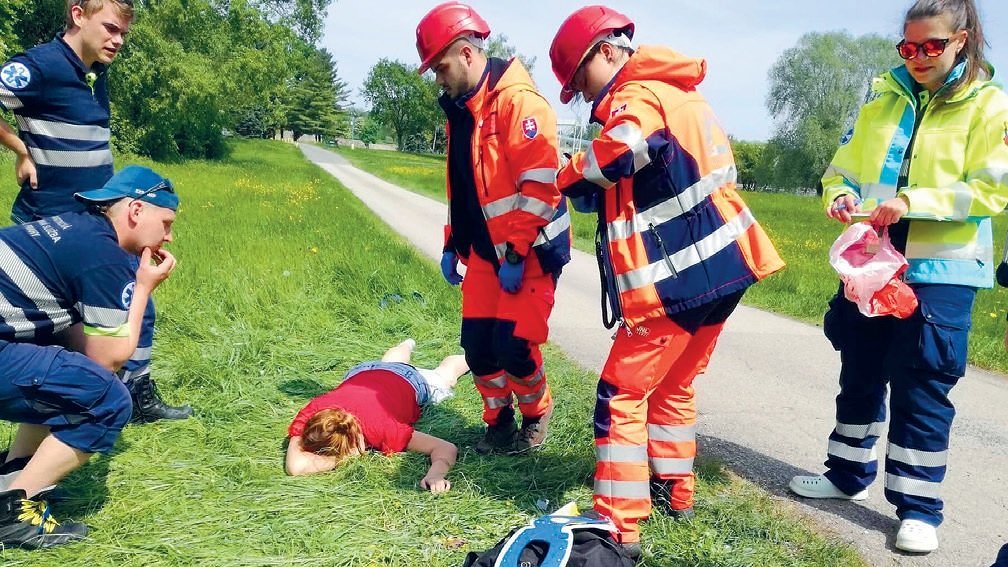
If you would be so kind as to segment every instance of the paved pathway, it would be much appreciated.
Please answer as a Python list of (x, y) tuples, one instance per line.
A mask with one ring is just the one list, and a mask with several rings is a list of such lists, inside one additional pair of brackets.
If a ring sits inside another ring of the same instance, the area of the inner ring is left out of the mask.
[[(787, 493), (786, 484), (793, 474), (821, 472), (827, 437), (832, 428), (839, 360), (819, 328), (748, 307), (740, 307), (729, 321), (708, 370), (696, 383), (700, 418), (700, 453), (723, 459), (733, 471), (766, 489), (773, 497), (792, 503), (826, 529), (857, 548), (870, 564), (880, 566), (949, 567), (989, 567), (1001, 546), (1008, 538), (1008, 379), (972, 367), (951, 395), (959, 413), (952, 431), (950, 464), (943, 490), (946, 520), (939, 531), (941, 549), (927, 556), (910, 556), (892, 549), (897, 522), (893, 507), (885, 501), (880, 480), (869, 489), (870, 499), (860, 503), (802, 500)], [(304, 154), (336, 178), (401, 235), (412, 242), (424, 254), (436, 260), (441, 252), (446, 205), (400, 188), (357, 169), (337, 154), (303, 143)], [(611, 333), (601, 326), (599, 312), (599, 281), (595, 257), (575, 251), (573, 261), (564, 269), (551, 322), (551, 341), (585, 367), (599, 371), (611, 345)]]

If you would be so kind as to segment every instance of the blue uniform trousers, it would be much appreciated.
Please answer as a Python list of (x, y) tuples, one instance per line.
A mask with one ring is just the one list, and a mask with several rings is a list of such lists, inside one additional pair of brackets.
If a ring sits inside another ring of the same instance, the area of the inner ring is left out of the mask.
[(0, 419), (13, 422), (48, 426), (55, 437), (71, 447), (89, 453), (110, 451), (132, 413), (132, 401), (127, 388), (115, 375), (82, 354), (69, 351), (57, 346), (40, 346), (32, 344), (0, 342)]
[(937, 526), (943, 521), (940, 484), (945, 476), (949, 435), (955, 410), (947, 394), (965, 373), (967, 341), (976, 289), (964, 286), (933, 284), (913, 284), (920, 306), (909, 318), (901, 320), (890, 316), (868, 318), (860, 314), (856, 306), (843, 296), (842, 290), (832, 299), (824, 320), (824, 332), (841, 355), (840, 392), (836, 399), (836, 426), (829, 439), (826, 477), (844, 493), (855, 494), (874, 482), (878, 468), (874, 446), (883, 429), (886, 416), (886, 384), (889, 388), (889, 428), (885, 459), (885, 494), (888, 501), (895, 505), (899, 519), (916, 519)]

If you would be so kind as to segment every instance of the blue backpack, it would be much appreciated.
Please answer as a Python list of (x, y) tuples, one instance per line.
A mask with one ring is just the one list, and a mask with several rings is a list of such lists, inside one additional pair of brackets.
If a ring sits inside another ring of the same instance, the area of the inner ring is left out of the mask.
[(586, 516), (545, 515), (534, 520), (525, 526), (514, 530), (494, 547), (482, 553), (469, 552), (462, 567), (632, 567), (636, 564), (610, 536), (617, 530), (610, 520)]

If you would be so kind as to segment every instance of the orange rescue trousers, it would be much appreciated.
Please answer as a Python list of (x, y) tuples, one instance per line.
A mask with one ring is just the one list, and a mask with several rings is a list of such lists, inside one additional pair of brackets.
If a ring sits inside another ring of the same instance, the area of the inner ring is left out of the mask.
[(653, 319), (633, 328), (620, 327), (599, 381), (594, 421), (596, 448), (594, 506), (597, 511), (613, 520), (620, 532), (620, 542), (639, 542), (639, 522), (651, 515), (651, 479), (670, 483), (669, 502), (673, 510), (684, 510), (693, 507), (694, 482), (693, 463), (696, 453), (696, 413), (693, 379), (705, 370), (725, 321), (743, 295), (739, 293), (667, 318)]
[(462, 314), (461, 345), (484, 403), (483, 420), (493, 426), (502, 409), (511, 405), (513, 398), (517, 398), (520, 413), (528, 419), (543, 416), (552, 404), (551, 392), (548, 386), (539, 347), (548, 337), (547, 321), (554, 303), (555, 280), (551, 274), (525, 274), (519, 293), (511, 294), (502, 290), (493, 265), (472, 253), (467, 262), (467, 270), (462, 285)]

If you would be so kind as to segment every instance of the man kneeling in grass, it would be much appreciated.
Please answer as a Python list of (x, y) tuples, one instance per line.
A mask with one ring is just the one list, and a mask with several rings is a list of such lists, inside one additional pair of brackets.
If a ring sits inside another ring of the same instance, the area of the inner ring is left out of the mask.
[(0, 546), (34, 548), (58, 546), (84, 538), (88, 526), (73, 522), (58, 523), (50, 514), (44, 494), (66, 475), (86, 462), (94, 452), (110, 453), (133, 410), (130, 392), (114, 373), (135, 353), (150, 293), (169, 277), (177, 262), (164, 245), (172, 241), (172, 228), (179, 200), (170, 181), (148, 168), (128, 165), (100, 188), (75, 194), (91, 208), (86, 212), (67, 213), (0, 230), (0, 419), (20, 424), (8, 450), (0, 453)]
[(419, 369), (409, 364), (415, 341), (408, 339), (386, 351), (381, 361), (363, 362), (351, 369), (335, 389), (312, 400), (298, 414), (289, 427), (289, 443), (286, 456), (286, 470), (289, 475), (305, 475), (332, 470), (344, 460), (361, 454), (370, 448), (388, 454), (411, 451), (430, 455), (431, 466), (420, 482), (421, 487), (435, 493), (446, 492), (452, 486), (445, 476), (456, 461), (457, 447), (448, 441), (414, 430), (413, 426), (419, 418), (422, 407), (448, 399), (461, 375), (469, 370), (463, 355), (447, 356), (435, 370)]

